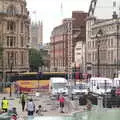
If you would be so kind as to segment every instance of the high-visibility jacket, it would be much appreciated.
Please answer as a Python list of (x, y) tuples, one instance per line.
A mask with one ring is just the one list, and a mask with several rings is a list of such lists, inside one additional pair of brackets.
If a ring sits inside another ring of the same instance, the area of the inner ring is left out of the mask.
[(2, 100), (2, 108), (4, 109), (8, 109), (8, 100)]

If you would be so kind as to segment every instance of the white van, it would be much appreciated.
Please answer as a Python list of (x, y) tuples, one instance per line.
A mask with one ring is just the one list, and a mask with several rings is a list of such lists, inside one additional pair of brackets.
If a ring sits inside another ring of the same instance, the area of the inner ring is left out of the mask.
[(120, 78), (114, 78), (113, 82), (113, 86), (116, 87), (120, 87)]
[(98, 94), (104, 94), (110, 92), (111, 92), (111, 91), (113, 84), (113, 80), (109, 78), (99, 77), (91, 77), (89, 82), (89, 86), (90, 92), (92, 92)]
[(51, 79), (50, 77), (49, 87), (49, 91), (53, 96), (63, 93), (61, 94), (68, 95), (68, 88), (67, 87), (68, 83), (66, 79), (61, 77), (52, 77)]

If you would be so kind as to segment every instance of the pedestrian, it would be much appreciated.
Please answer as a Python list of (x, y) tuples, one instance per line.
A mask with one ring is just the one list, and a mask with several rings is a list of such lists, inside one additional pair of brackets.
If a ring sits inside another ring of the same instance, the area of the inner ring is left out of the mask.
[(28, 113), (28, 116), (33, 116), (33, 115), (35, 111), (35, 105), (32, 99), (32, 98), (28, 101), (27, 106), (27, 108), (26, 109)]
[(41, 113), (45, 111), (43, 110), (41, 105), (39, 105), (36, 111), (37, 115), (39, 116), (43, 116), (43, 113)]
[(20, 101), (22, 106), (22, 110), (23, 112), (25, 108), (26, 98), (26, 97), (24, 93), (22, 93), (20, 97)]
[(90, 111), (92, 108), (92, 104), (90, 100), (88, 98), (87, 101), (87, 105), (86, 106), (88, 111)]
[(3, 111), (6, 112), (8, 111), (8, 100), (4, 97), (2, 100), (1, 106)]
[(59, 100), (60, 94), (58, 92), (57, 99), (58, 100)]
[(13, 107), (12, 110), (12, 117), (11, 115), (12, 120), (17, 120), (17, 112), (15, 107)]
[(60, 112), (63, 113), (64, 113), (63, 108), (64, 108), (64, 104), (65, 100), (63, 95), (61, 94), (59, 97), (60, 108)]

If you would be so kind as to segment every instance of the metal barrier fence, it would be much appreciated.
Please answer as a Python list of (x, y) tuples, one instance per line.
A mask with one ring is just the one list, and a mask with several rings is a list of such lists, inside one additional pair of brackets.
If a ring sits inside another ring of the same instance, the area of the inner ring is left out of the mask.
[(73, 116), (38, 116), (32, 117), (20, 118), (16, 120), (120, 120), (120, 109), (104, 109), (100, 110), (102, 109), (98, 110), (100, 109), (96, 109), (92, 111), (78, 112), (73, 114)]

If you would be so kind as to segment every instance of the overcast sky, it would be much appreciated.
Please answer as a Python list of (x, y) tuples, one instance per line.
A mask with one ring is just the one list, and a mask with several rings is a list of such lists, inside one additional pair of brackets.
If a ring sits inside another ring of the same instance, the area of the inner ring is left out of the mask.
[[(27, 8), (29, 9), (31, 18), (33, 21), (37, 21), (42, 20), (43, 22), (43, 29), (44, 29), (43, 33), (43, 37), (44, 43), (49, 42), (50, 42), (50, 36), (52, 31), (54, 27), (60, 25), (62, 21), (63, 18), (66, 18), (71, 17), (72, 13), (72, 11), (83, 11), (88, 12), (91, 0), (26, 0), (27, 2)], [(98, 0), (97, 8), (98, 10), (99, 15), (104, 15), (106, 11), (106, 16), (107, 14), (112, 12), (113, 8), (112, 7), (112, 1), (114, 0)], [(100, 11), (104, 8), (103, 7), (105, 8), (104, 12)], [(110, 16), (112, 14), (108, 15)]]

